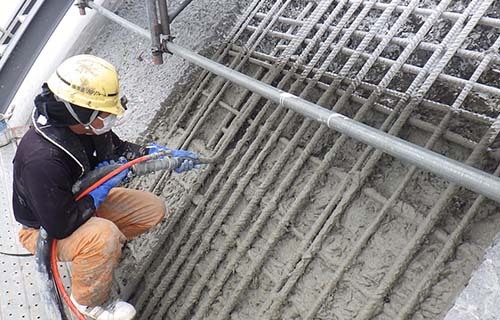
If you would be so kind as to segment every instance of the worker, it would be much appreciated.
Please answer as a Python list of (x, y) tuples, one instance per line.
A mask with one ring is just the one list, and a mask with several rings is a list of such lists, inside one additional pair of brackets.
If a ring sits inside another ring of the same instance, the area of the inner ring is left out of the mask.
[[(161, 222), (166, 213), (165, 203), (159, 197), (147, 192), (117, 187), (127, 175), (126, 169), (77, 201), (72, 193), (72, 185), (95, 167), (107, 165), (115, 161), (126, 161), (151, 153), (170, 149), (156, 144), (142, 146), (122, 140), (111, 130), (118, 116), (123, 114), (124, 108), (119, 97), (119, 84), (117, 70), (107, 61), (91, 55), (78, 55), (65, 60), (43, 86), (41, 94), (36, 97), (31, 127), (21, 140), (14, 159), (13, 204), (15, 218), (23, 226), (19, 233), (20, 243), (34, 255), (40, 227), (44, 228), (50, 237), (57, 239), (57, 260), (72, 262), (72, 277), (71, 300), (80, 312), (93, 319), (130, 320), (136, 315), (135, 307), (124, 301), (110, 302), (112, 275), (119, 261), (122, 247), (126, 241), (138, 236)], [(184, 157), (184, 161), (175, 171), (179, 173), (190, 170), (194, 167), (192, 159), (198, 158), (196, 153), (180, 150), (171, 150), (173, 157)]]

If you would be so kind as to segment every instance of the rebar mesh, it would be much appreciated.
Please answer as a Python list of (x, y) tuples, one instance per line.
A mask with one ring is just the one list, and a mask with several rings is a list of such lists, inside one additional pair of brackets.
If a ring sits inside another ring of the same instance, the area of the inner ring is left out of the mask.
[[(230, 317), (245, 319), (435, 319), (443, 316), (500, 227), (499, 206), (479, 196), (275, 105), (204, 71), (183, 99), (159, 117), (154, 133), (165, 142), (178, 141), (178, 147), (193, 148), (222, 157), (224, 161), (184, 176), (159, 174), (151, 189), (164, 197), (174, 210), (163, 229), (155, 254), (143, 264), (136, 282), (129, 284), (141, 319), (225, 319)], [(500, 174), (498, 145), (500, 86), (500, 9), (494, 0), (450, 1), (347, 1), (253, 1), (213, 59), (248, 75), (404, 139), (496, 175)]]

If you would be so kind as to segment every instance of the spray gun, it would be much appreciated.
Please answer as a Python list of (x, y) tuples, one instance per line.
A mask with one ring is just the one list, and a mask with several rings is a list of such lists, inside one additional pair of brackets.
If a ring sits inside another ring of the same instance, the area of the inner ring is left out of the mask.
[[(128, 179), (138, 176), (140, 176), (163, 170), (173, 170), (177, 168), (186, 160), (192, 160), (194, 165), (213, 163), (216, 159), (199, 157), (200, 158), (180, 157), (174, 157), (170, 155), (170, 151), (162, 151), (147, 156), (146, 155), (144, 161), (136, 163), (129, 167), (129, 172), (127, 176)], [(94, 169), (73, 185), (72, 190), (73, 194), (77, 195), (88, 188), (93, 184), (123, 165), (122, 163), (115, 163), (103, 167)]]

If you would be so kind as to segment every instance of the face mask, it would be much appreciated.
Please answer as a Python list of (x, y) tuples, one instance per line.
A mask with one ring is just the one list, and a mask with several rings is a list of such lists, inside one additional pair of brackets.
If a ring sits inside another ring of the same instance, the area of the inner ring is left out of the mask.
[(116, 115), (111, 114), (104, 118), (99, 117), (101, 116), (96, 117), (99, 119), (103, 122), (103, 127), (101, 128), (95, 128), (89, 124), (89, 126), (92, 130), (94, 134), (99, 135), (103, 134), (110, 131), (115, 124), (117, 119)]

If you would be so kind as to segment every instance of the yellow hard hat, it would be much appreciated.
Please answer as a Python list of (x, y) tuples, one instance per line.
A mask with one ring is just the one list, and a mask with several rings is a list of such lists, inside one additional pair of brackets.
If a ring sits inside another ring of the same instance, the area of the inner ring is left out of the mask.
[(119, 87), (118, 74), (115, 68), (110, 63), (103, 59), (92, 55), (78, 55), (65, 60), (50, 77), (47, 83), (50, 89), (57, 97), (70, 103), (85, 108), (106, 112), (117, 115), (123, 114), (124, 110), (119, 97)]

